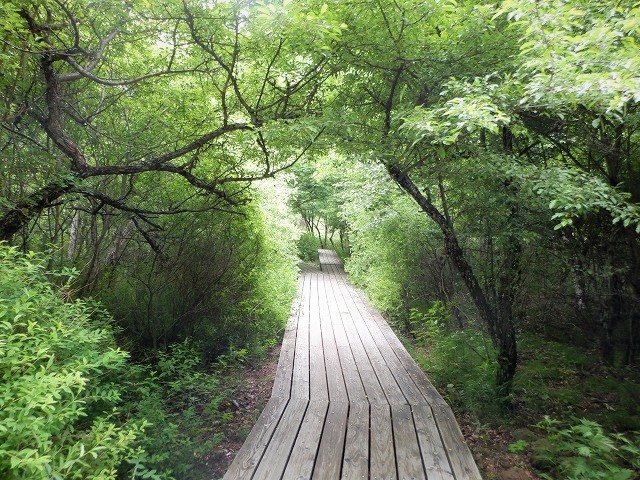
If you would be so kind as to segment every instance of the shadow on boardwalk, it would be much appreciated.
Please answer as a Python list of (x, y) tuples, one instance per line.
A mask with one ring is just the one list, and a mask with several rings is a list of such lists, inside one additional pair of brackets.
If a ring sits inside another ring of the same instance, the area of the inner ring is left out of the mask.
[(482, 479), (451, 410), (404, 348), (384, 319), (347, 280), (339, 258), (332, 250), (320, 250), (320, 270), (306, 266), (302, 271), (298, 297), (294, 305), (284, 338), (271, 398), (223, 479), (269, 480), (282, 479), (397, 479), (459, 480)]

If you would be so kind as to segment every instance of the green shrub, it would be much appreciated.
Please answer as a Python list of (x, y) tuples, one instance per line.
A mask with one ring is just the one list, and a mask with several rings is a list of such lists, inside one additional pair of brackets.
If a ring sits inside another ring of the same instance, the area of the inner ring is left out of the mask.
[(508, 444), (507, 450), (511, 453), (522, 453), (526, 451), (529, 445), (527, 441), (520, 439), (509, 445)]
[(65, 301), (68, 289), (56, 289), (47, 279), (41, 258), (33, 254), (22, 256), (13, 248), (0, 246), (0, 409), (0, 477), (4, 479), (113, 479), (125, 461), (136, 464), (132, 479), (139, 474), (155, 476), (141, 465), (140, 457), (144, 452), (135, 445), (142, 434), (147, 422), (124, 422), (118, 409), (121, 393), (116, 381), (125, 373), (127, 354), (115, 346), (109, 315), (88, 301)]
[(211, 477), (210, 466), (206, 465), (207, 460), (223, 438), (221, 425), (229, 421), (233, 414), (226, 408), (230, 403), (230, 391), (222, 385), (218, 371), (208, 372), (203, 357), (201, 344), (188, 340), (182, 343), (170, 345), (165, 351), (156, 352), (154, 358), (143, 364), (130, 366), (129, 375), (122, 379), (123, 400), (129, 416), (148, 423), (147, 434), (138, 443), (144, 451), (143, 463), (149, 467), (161, 472), (164, 476), (181, 480), (197, 480)]
[(497, 402), (494, 382), (495, 356), (494, 349), (481, 332), (471, 328), (460, 330), (451, 329), (448, 309), (440, 302), (435, 301), (423, 312), (412, 308), (410, 315), (411, 329), (418, 345), (425, 347), (426, 355), (419, 362), (444, 397), (450, 402), (462, 407), (467, 411), (484, 420), (501, 418), (502, 410), (501, 405)]
[(309, 232), (307, 232), (301, 235), (297, 243), (298, 251), (298, 255), (301, 260), (310, 262), (314, 262), (318, 260), (318, 248), (320, 248), (320, 243), (315, 235)]
[(546, 479), (560, 478), (570, 480), (630, 480), (636, 478), (636, 474), (640, 468), (640, 438), (637, 433), (634, 442), (620, 434), (608, 435), (598, 423), (584, 419), (578, 419), (573, 425), (565, 425), (546, 416), (544, 421), (537, 425), (549, 433), (548, 441), (542, 442), (534, 453), (534, 457), (538, 458), (541, 465), (548, 465), (549, 472), (541, 475)]

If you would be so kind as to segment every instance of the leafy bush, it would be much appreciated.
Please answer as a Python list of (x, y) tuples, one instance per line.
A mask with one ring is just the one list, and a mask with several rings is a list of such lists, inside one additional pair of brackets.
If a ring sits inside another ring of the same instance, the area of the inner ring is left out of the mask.
[(157, 357), (152, 364), (131, 367), (130, 375), (123, 383), (123, 391), (129, 413), (132, 417), (149, 423), (148, 433), (140, 444), (145, 452), (144, 463), (168, 476), (182, 480), (208, 478), (208, 473), (203, 465), (206, 458), (222, 439), (219, 426), (222, 415), (219, 406), (227, 397), (227, 393), (221, 387), (217, 375), (203, 372), (201, 346), (190, 341), (169, 346), (165, 351), (157, 353)]
[(287, 207), (286, 193), (275, 180), (254, 187), (255, 202), (237, 209), (243, 215), (231, 215), (220, 211), (203, 212), (198, 215), (177, 215), (158, 220), (163, 230), (157, 233), (157, 242), (162, 245), (161, 253), (154, 251), (147, 242), (130, 242), (123, 246), (116, 262), (97, 283), (96, 293), (122, 327), (126, 338), (134, 351), (165, 349), (169, 344), (180, 343), (189, 337), (197, 338), (211, 360), (233, 349), (247, 348), (251, 353), (273, 343), (286, 321), (296, 286), (297, 264), (296, 241), (300, 233)]
[(634, 442), (620, 434), (608, 435), (598, 423), (581, 418), (571, 425), (564, 425), (558, 421), (545, 417), (544, 421), (537, 425), (549, 433), (548, 441), (541, 443), (534, 454), (538, 459), (538, 464), (545, 464), (549, 466), (550, 472), (541, 475), (546, 479), (561, 478), (569, 480), (632, 480), (640, 468), (640, 438), (637, 433)]
[(298, 256), (304, 261), (314, 262), (318, 260), (318, 248), (320, 248), (319, 242), (316, 236), (309, 232), (305, 232), (299, 239), (297, 244), (298, 248)]
[(498, 418), (502, 412), (500, 406), (496, 401), (496, 393), (494, 383), (495, 353), (490, 341), (486, 339), (482, 333), (474, 329), (451, 330), (448, 310), (442, 303), (436, 301), (424, 312), (412, 308), (410, 316), (412, 332), (418, 344), (426, 349), (425, 357), (419, 358), (419, 362), (446, 399), (480, 418)]
[(144, 452), (135, 445), (143, 434), (146, 422), (124, 422), (118, 409), (121, 392), (116, 382), (125, 373), (127, 354), (115, 346), (109, 315), (89, 301), (64, 301), (69, 292), (66, 288), (56, 289), (47, 279), (42, 259), (34, 254), (22, 256), (13, 248), (0, 246), (0, 414), (0, 477), (8, 479), (115, 479), (118, 470), (125, 460), (138, 465), (131, 478), (141, 475), (155, 476), (141, 465), (140, 458)]

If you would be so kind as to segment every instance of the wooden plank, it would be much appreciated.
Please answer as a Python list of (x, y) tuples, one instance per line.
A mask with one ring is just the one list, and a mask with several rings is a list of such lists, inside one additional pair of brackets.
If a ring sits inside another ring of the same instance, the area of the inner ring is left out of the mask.
[(371, 405), (370, 422), (371, 426), (370, 439), (370, 478), (373, 480), (397, 480), (395, 457), (390, 408), (388, 405)]
[(328, 407), (328, 401), (313, 401), (309, 405), (295, 443), (283, 476), (283, 480), (305, 480), (311, 478), (319, 446)]
[(353, 325), (353, 322), (348, 314), (344, 313), (341, 315), (345, 322), (344, 327), (355, 362), (359, 376), (360, 376), (366, 395), (370, 403), (375, 404), (384, 404), (388, 403), (386, 396), (368, 356)]
[(455, 418), (449, 406), (441, 406), (432, 406), (434, 417), (442, 439), (456, 480), (482, 480), (480, 473), (462, 434)]
[(404, 347), (391, 328), (377, 311), (371, 307), (363, 293), (357, 292), (370, 313), (372, 318), (378, 326), (392, 348), (398, 359), (411, 379), (424, 397), (428, 404), (447, 406), (446, 402), (435, 388), (427, 379), (424, 373)]
[(310, 373), (309, 377), (310, 385), (309, 389), (311, 398), (315, 401), (328, 401), (328, 394), (327, 377), (325, 369), (325, 357), (323, 345), (323, 339), (320, 322), (319, 289), (320, 283), (324, 284), (324, 275), (321, 279), (318, 274), (314, 274), (311, 278), (309, 313), (309, 367)]
[[(377, 327), (362, 305), (358, 306), (354, 299), (357, 295), (354, 288), (349, 285), (343, 285), (341, 288), (342, 295), (346, 305), (352, 315), (357, 333), (375, 372), (379, 382), (389, 403), (392, 404), (404, 404), (408, 403), (406, 398), (395, 377), (396, 373), (402, 372), (401, 365), (399, 371), (393, 369), (393, 365), (387, 362), (396, 358), (387, 342), (382, 342), (381, 346), (376, 342), (370, 331), (375, 327)], [(385, 347), (385, 344), (388, 348), (384, 355), (380, 350), (379, 346)], [(418, 390), (418, 396), (421, 396)]]
[(272, 480), (282, 476), (289, 458), (292, 448), (297, 436), (303, 418), (307, 409), (308, 401), (304, 399), (291, 399), (288, 404), (277, 427), (251, 480)]
[(414, 425), (410, 405), (392, 405), (391, 408), (398, 474), (399, 478), (403, 480), (426, 480), (416, 433)]
[[(338, 282), (332, 282), (332, 286), (334, 293), (334, 297), (337, 304), (345, 334), (352, 352), (357, 368), (360, 377), (364, 386), (366, 394), (371, 404), (385, 404), (389, 402), (381, 385), (374, 367), (371, 362), (357, 330), (356, 324), (358, 317), (354, 318), (352, 313), (357, 315), (357, 312), (349, 308), (342, 291), (345, 285)], [(398, 403), (406, 403), (403, 400)]]
[[(355, 288), (349, 288), (349, 291), (356, 306), (363, 317), (366, 328), (370, 337), (375, 344), (379, 353), (379, 357), (384, 361), (400, 389), (401, 394), (406, 398), (407, 402), (412, 405), (424, 404), (428, 402), (406, 371), (389, 342), (383, 333), (367, 307), (361, 300), (359, 294)], [(390, 394), (385, 390), (388, 398)]]
[(319, 299), (319, 312), (321, 332), (323, 340), (325, 367), (327, 375), (327, 384), (330, 402), (348, 402), (347, 390), (345, 384), (343, 370), (338, 352), (332, 324), (331, 315), (326, 287), (327, 277), (324, 275), (318, 283), (319, 289), (318, 297)]
[(335, 252), (320, 251), (323, 272), (305, 273), (300, 277), (297, 309), (293, 307), (284, 337), (272, 397), (224, 478), (228, 480), (307, 479), (329, 480), (367, 478), (386, 480), (422, 479), (437, 480), (480, 480), (480, 474), (451, 411), (380, 314), (372, 308), (363, 294), (349, 284)]
[(298, 398), (309, 399), (309, 321), (310, 311), (309, 311), (311, 291), (311, 284), (313, 281), (313, 277), (319, 274), (308, 274), (309, 279), (304, 282), (302, 295), (303, 301), (298, 323), (292, 375), (291, 398)]
[(340, 478), (348, 414), (348, 404), (331, 402), (328, 411), (321, 439), (317, 458), (312, 477), (313, 480), (337, 480)]
[(303, 275), (300, 279), (296, 299), (293, 304), (291, 313), (288, 320), (282, 344), (272, 392), (272, 396), (276, 397), (289, 398), (291, 391), (291, 386), (297, 328), (298, 319), (301, 311), (303, 297), (302, 293), (304, 283), (309, 281), (309, 275)]
[(343, 461), (342, 474), (341, 478), (347, 480), (368, 478), (369, 472), (369, 403), (354, 403), (350, 404), (346, 436), (344, 456)]
[(447, 455), (434, 418), (433, 413), (430, 407), (426, 405), (418, 405), (412, 407), (414, 420), (416, 431), (426, 473), (429, 480), (455, 480)]
[(362, 381), (344, 326), (344, 320), (339, 311), (333, 287), (335, 280), (331, 279), (326, 286), (326, 292), (331, 322), (333, 329), (336, 346), (338, 353), (349, 401), (354, 403), (367, 401), (367, 396)]
[(244, 443), (224, 476), (224, 480), (241, 480), (250, 478), (258, 465), (281, 418), (287, 404), (286, 400), (274, 397), (270, 399)]

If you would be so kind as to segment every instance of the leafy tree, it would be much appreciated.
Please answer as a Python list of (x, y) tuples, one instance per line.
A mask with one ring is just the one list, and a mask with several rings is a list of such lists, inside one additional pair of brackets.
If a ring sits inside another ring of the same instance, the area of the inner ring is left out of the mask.
[[(295, 193), (291, 198), (291, 208), (301, 215), (308, 233), (316, 236), (321, 247), (326, 248), (331, 247), (336, 248), (334, 237), (338, 232), (340, 251), (346, 251), (348, 246), (347, 241), (346, 224), (340, 217), (340, 197), (338, 193), (339, 183), (342, 176), (340, 171), (332, 168), (328, 162), (335, 161), (335, 159), (318, 159), (313, 163), (308, 161), (293, 168), (294, 178), (294, 189)], [(322, 167), (326, 163), (328, 167)]]
[[(319, 134), (310, 124), (297, 124), (293, 119), (314, 108), (319, 87), (325, 77), (325, 60), (319, 38), (329, 41), (339, 35), (342, 29), (323, 14), (310, 12), (291, 5), (281, 10), (246, 10), (250, 7), (237, 2), (203, 5), (169, 1), (152, 3), (132, 1), (107, 7), (100, 2), (25, 2), (7, 7), (5, 56), (23, 56), (16, 66), (12, 63), (2, 84), (6, 110), (2, 113), (4, 154), (12, 168), (5, 172), (0, 238), (8, 239), (68, 194), (77, 194), (98, 206), (88, 208), (91, 212), (106, 207), (135, 215), (144, 223), (144, 216), (184, 211), (182, 203), (196, 192), (209, 198), (207, 209), (232, 209), (246, 202), (247, 184), (257, 179), (269, 178), (296, 162)], [(137, 205), (136, 199), (149, 173), (156, 179), (175, 175), (189, 188), (167, 205)], [(314, 37), (314, 46), (303, 59), (293, 51), (299, 40), (294, 22), (281, 20), (289, 15), (306, 20)], [(271, 139), (286, 136), (289, 141), (277, 151), (270, 146)], [(265, 43), (265, 29), (277, 41)]]

